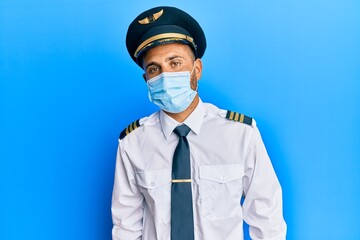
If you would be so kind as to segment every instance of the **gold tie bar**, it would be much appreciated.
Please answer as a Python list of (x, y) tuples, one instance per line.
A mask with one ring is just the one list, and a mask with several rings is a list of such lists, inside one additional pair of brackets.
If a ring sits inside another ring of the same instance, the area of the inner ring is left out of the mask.
[(190, 179), (174, 179), (170, 181), (173, 183), (179, 183), (192, 182), (192, 180)]

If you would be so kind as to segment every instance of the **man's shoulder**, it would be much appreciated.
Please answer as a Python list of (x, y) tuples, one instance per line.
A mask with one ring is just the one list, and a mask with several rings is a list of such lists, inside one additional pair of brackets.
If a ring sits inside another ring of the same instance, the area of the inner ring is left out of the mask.
[(139, 129), (144, 126), (147, 125), (153, 125), (157, 123), (158, 123), (159, 116), (159, 112), (154, 112), (154, 113), (148, 116), (140, 118), (134, 121), (121, 131), (120, 135), (119, 136), (119, 140), (121, 140), (128, 136), (131, 133), (135, 132), (135, 130)]
[(205, 103), (208, 115), (216, 118), (220, 118), (226, 121), (236, 122), (245, 124), (249, 126), (255, 127), (257, 125), (256, 124), (255, 120), (251, 117), (242, 113), (240, 113), (236, 111), (227, 110), (219, 108), (213, 104)]

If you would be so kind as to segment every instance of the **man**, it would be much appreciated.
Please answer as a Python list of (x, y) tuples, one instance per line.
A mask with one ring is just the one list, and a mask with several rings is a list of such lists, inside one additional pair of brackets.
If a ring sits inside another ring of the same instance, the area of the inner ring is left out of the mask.
[(112, 202), (113, 228), (112, 235), (114, 240), (131, 240), (135, 239), (152, 240), (243, 240), (243, 219), (249, 224), (251, 239), (283, 240), (286, 236), (286, 224), (282, 215), (282, 197), (281, 188), (253, 119), (242, 114), (230, 111), (222, 110), (213, 105), (202, 102), (197, 92), (199, 79), (202, 73), (202, 58), (206, 47), (205, 35), (199, 24), (188, 14), (176, 8), (168, 7), (158, 7), (146, 11), (138, 16), (129, 26), (126, 41), (128, 50), (133, 60), (145, 70), (143, 76), (148, 87), (149, 99), (161, 109), (148, 117), (139, 119), (128, 126), (120, 135)]

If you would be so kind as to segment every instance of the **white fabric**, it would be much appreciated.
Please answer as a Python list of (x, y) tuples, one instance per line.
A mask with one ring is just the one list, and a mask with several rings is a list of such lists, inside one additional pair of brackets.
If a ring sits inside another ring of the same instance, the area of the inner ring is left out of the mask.
[[(280, 185), (274, 171), (257, 127), (229, 120), (224, 118), (224, 111), (210, 104), (205, 104), (200, 101), (193, 113), (183, 122), (192, 129), (187, 137), (190, 147), (194, 220), (195, 240), (243, 240), (243, 219), (250, 225), (250, 235), (252, 239), (282, 240), (286, 238), (286, 224), (283, 218), (282, 209), (282, 193)], [(114, 240), (170, 240), (170, 225), (171, 173), (173, 153), (179, 139), (172, 131), (179, 123), (161, 111), (139, 121), (142, 125), (133, 131), (120, 141), (117, 156), (116, 169), (112, 203), (113, 228), (112, 235)], [(243, 195), (245, 199), (241, 207), (240, 201)]]

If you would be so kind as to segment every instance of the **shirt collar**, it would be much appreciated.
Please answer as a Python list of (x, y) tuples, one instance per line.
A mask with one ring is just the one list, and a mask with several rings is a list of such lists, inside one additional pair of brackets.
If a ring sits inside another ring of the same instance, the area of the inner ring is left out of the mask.
[[(187, 117), (183, 123), (187, 125), (195, 134), (199, 134), (200, 130), (204, 117), (206, 113), (206, 109), (204, 103), (199, 98), (199, 102), (197, 106), (191, 114)], [(167, 139), (176, 127), (181, 124), (174, 119), (169, 116), (164, 112), (160, 110), (160, 122), (162, 130), (166, 138)]]

